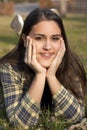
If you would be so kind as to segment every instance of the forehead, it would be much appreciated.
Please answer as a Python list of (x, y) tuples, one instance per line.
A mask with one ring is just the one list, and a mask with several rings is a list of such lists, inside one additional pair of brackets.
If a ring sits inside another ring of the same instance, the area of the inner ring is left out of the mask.
[(55, 21), (51, 20), (44, 20), (46, 21), (42, 21), (33, 26), (32, 31), (31, 29), (31, 33), (44, 33), (48, 34), (49, 33), (59, 33), (60, 35), (61, 31), (58, 25)]

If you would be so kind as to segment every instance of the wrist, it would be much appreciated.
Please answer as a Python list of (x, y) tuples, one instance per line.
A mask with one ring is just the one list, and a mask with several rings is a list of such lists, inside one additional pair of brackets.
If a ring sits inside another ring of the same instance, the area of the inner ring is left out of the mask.
[(56, 77), (55, 73), (54, 75), (46, 75), (46, 78), (52, 80), (56, 78)]
[(61, 84), (59, 80), (58, 80), (56, 76), (49, 76), (48, 78), (47, 76), (47, 81), (49, 85), (49, 87), (53, 96), (55, 94), (61, 89)]
[(53, 82), (54, 84), (57, 80), (57, 82), (60, 86), (60, 82), (57, 78), (55, 74), (54, 76), (50, 76), (46, 77), (47, 81), (51, 83)]
[(46, 77), (46, 72), (38, 72), (40, 73), (36, 73), (36, 77), (43, 78), (41, 77)]

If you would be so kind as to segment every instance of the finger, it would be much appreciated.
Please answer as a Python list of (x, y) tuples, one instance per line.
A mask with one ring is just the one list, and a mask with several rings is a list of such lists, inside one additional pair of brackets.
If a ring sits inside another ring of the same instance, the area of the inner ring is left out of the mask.
[(60, 54), (60, 57), (63, 53), (64, 55), (65, 49), (65, 44), (63, 39), (61, 37), (60, 42), (60, 49), (58, 51), (57, 55), (59, 56)]
[(65, 49), (65, 44), (63, 38), (59, 39), (61, 40), (61, 46), (63, 49), (64, 51)]
[(65, 45), (63, 38), (61, 38), (61, 54), (64, 55), (66, 50)]
[(63, 57), (65, 53), (65, 44), (63, 39), (61, 37), (60, 41), (61, 39), (60, 43), (61, 41), (60, 45), (61, 43), (60, 49), (59, 49), (57, 54), (55, 58), (55, 63), (57, 60), (57, 65), (59, 65), (62, 61)]
[(36, 49), (35, 44), (32, 44), (32, 60), (36, 60)]

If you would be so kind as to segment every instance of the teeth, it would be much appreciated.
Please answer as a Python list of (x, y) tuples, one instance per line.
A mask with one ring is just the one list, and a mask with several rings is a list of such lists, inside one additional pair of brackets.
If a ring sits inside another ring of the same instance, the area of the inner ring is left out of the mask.
[(39, 53), (45, 58), (50, 58), (53, 54), (54, 53)]
[(42, 54), (45, 56), (50, 56), (50, 54)]

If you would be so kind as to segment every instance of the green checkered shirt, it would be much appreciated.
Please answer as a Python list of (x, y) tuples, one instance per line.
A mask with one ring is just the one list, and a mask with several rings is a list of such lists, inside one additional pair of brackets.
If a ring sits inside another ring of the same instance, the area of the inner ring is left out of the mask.
[[(35, 100), (30, 96), (28, 91), (30, 82), (27, 84), (24, 76), (18, 69), (15, 65), (13, 66), (12, 66), (9, 64), (4, 64), (0, 66), (0, 80), (3, 90), (4, 96), (4, 100), (6, 111), (6, 113), (10, 123), (15, 126), (21, 125), (24, 129), (26, 129), (30, 127), (28, 126), (33, 126), (37, 124), (39, 118), (40, 110), (41, 109), (39, 104), (37, 104)], [(84, 106), (81, 105), (81, 100), (79, 99), (77, 100), (70, 91), (66, 90), (62, 85), (60, 92), (59, 90), (54, 96), (53, 94), (52, 100), (54, 112), (55, 117), (62, 116), (63, 116), (68, 119), (67, 120), (75, 122), (78, 121), (82, 120), (82, 117), (83, 119), (85, 113)], [(81, 85), (79, 85), (80, 91), (82, 91)]]

